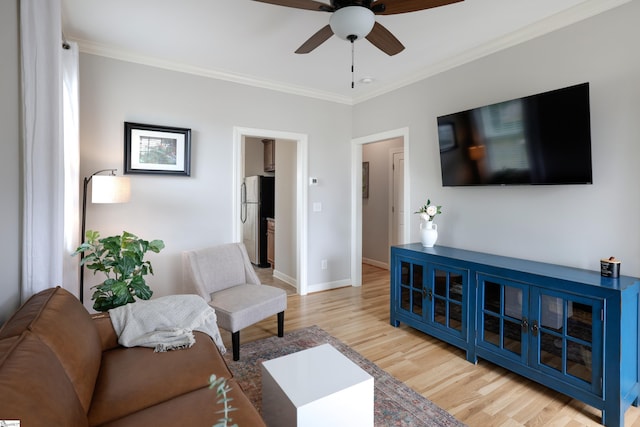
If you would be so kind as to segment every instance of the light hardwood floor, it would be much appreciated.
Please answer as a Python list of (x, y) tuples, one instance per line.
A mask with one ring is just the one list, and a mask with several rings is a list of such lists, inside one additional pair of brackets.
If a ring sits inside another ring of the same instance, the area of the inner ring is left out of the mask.
[(272, 286), (278, 287), (286, 291), (288, 295), (292, 295), (296, 293), (296, 288), (293, 286), (273, 276), (273, 271), (271, 268), (267, 268), (253, 267), (261, 283)]
[[(482, 360), (476, 365), (467, 362), (463, 351), (404, 325), (394, 329), (389, 322), (389, 271), (363, 264), (363, 286), (344, 288), (302, 296), (290, 294), (285, 319), (285, 332), (312, 325), (317, 325), (350, 346), (373, 362), (470, 426), (598, 426), (600, 422), (600, 411)], [(241, 343), (275, 335), (277, 330), (275, 316), (241, 331)], [(631, 407), (626, 413), (625, 426), (640, 427), (640, 408)], [(230, 334), (222, 332), (225, 343), (230, 349)]]

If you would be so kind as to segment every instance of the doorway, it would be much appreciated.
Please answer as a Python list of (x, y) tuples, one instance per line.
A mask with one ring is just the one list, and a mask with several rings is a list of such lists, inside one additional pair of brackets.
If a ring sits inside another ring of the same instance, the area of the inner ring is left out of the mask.
[[(363, 199), (362, 195), (363, 181), (362, 167), (363, 163), (363, 146), (367, 144), (396, 139), (402, 140), (401, 146), (405, 157), (409, 157), (409, 135), (408, 128), (403, 128), (359, 138), (352, 140), (352, 177), (351, 181), (352, 191), (351, 227), (352, 231), (351, 242), (351, 278), (353, 286), (362, 286), (363, 239)], [(409, 242), (408, 217), (409, 207), (409, 166), (402, 161), (403, 171), (402, 187), (404, 196), (397, 218), (398, 236), (397, 238), (403, 242)], [(387, 229), (392, 236), (392, 225), (388, 225)]]
[(307, 234), (308, 212), (307, 206), (308, 194), (308, 188), (305, 184), (308, 180), (307, 162), (308, 144), (308, 139), (307, 135), (263, 129), (258, 129), (234, 127), (234, 158), (233, 220), (234, 240), (238, 242), (242, 241), (242, 224), (240, 217), (241, 193), (240, 189), (245, 175), (245, 155), (244, 150), (247, 139), (267, 139), (282, 140), (294, 145), (295, 149), (294, 169), (292, 173), (295, 185), (292, 190), (295, 198), (295, 204), (294, 221), (284, 221), (295, 223), (295, 244), (290, 254), (281, 254), (287, 261), (292, 263), (293, 277), (287, 277), (286, 282), (295, 286), (298, 294), (306, 295), (308, 291), (307, 274)]
[(363, 263), (389, 270), (389, 247), (393, 244), (397, 244), (403, 241), (402, 229), (404, 212), (403, 203), (404, 173), (403, 169), (404, 150), (402, 137), (392, 139), (363, 144), (363, 186), (362, 209), (362, 237)]

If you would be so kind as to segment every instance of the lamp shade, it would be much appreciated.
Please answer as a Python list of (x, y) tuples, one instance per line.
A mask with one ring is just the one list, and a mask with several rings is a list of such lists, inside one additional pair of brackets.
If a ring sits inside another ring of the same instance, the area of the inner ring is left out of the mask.
[(375, 23), (375, 17), (373, 12), (368, 8), (361, 6), (347, 6), (339, 9), (334, 12), (330, 19), (330, 26), (334, 34), (343, 40), (360, 39), (366, 37), (371, 31)]
[(96, 175), (91, 179), (93, 180), (92, 197), (92, 203), (125, 203), (129, 201), (130, 197), (130, 179), (127, 177), (104, 175)]

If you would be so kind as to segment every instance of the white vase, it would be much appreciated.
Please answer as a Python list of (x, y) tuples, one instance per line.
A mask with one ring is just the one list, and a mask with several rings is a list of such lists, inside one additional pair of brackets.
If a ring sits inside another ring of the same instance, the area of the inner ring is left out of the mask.
[(433, 247), (438, 239), (437, 225), (432, 222), (434, 221), (427, 221), (425, 222), (421, 222), (420, 225), (421, 240), (422, 246), (427, 247)]

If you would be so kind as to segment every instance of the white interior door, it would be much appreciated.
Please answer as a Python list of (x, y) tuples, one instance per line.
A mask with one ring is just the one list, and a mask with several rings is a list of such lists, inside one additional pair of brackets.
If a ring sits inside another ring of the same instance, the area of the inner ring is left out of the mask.
[(404, 226), (404, 220), (405, 216), (404, 207), (404, 151), (392, 152), (392, 182), (390, 186), (392, 190), (392, 196), (390, 199), (392, 203), (391, 212), (391, 235), (390, 244), (393, 245), (403, 244)]

